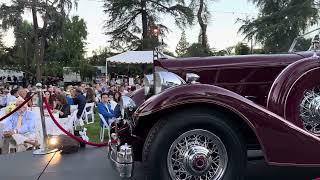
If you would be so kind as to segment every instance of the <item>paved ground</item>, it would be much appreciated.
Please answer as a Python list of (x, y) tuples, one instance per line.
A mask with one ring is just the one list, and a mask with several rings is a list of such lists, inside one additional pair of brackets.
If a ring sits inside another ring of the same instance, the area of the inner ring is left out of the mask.
[[(36, 179), (45, 180), (120, 180), (120, 179), (109, 163), (106, 156), (105, 148), (87, 148), (75, 154), (65, 155), (58, 153), (42, 156), (36, 156), (32, 155), (32, 152), (27, 152), (0, 156), (0, 180), (38, 180)], [(275, 167), (267, 166), (264, 161), (261, 160), (257, 161), (250, 161), (249, 164), (246, 180), (311, 180), (316, 177), (320, 177), (320, 168), (301, 168)], [(134, 179), (139, 180), (143, 180), (143, 173), (140, 169), (138, 164), (136, 171), (137, 173)]]

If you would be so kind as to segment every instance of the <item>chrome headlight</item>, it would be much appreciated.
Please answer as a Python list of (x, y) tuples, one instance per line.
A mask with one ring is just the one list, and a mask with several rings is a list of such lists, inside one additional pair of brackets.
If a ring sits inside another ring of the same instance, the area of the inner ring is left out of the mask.
[(119, 104), (121, 109), (127, 109), (131, 111), (135, 110), (136, 106), (135, 102), (129, 97), (127, 96), (121, 96)]
[(155, 73), (155, 82), (154, 80), (155, 86), (155, 94), (157, 94), (168, 88), (181, 85), (186, 83), (181, 77), (171, 72), (164, 71), (160, 71)]
[(136, 104), (135, 103), (130, 97), (126, 96), (121, 96), (119, 104), (120, 105), (121, 113), (123, 118), (128, 118), (125, 116), (128, 116), (135, 111), (136, 107)]
[(148, 95), (153, 89), (153, 82), (154, 84), (153, 80), (153, 76), (152, 74), (150, 75), (145, 75), (144, 80), (144, 85), (145, 95)]

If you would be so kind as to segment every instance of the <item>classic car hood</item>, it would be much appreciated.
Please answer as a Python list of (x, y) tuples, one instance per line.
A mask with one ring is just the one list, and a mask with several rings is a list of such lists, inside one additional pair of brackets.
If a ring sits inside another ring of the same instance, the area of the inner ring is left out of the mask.
[(215, 57), (197, 58), (185, 58), (177, 59), (159, 60), (155, 61), (155, 66), (164, 68), (171, 72), (175, 73), (185, 80), (186, 76), (186, 73), (194, 73), (200, 76), (199, 82), (202, 84), (209, 84), (221, 87), (227, 89), (245, 97), (249, 97), (257, 103), (264, 106), (266, 105), (268, 93), (274, 81), (281, 71), (290, 64), (296, 61), (312, 55), (312, 53), (306, 54), (288, 54), (266, 55), (256, 55), (234, 56)]
[(312, 53), (306, 53), (304, 54), (288, 54), (266, 55), (254, 55), (232, 56), (226, 56), (206, 57), (198, 58), (200, 57), (184, 58), (173, 59), (163, 60), (157, 60), (155, 63), (156, 66), (160, 66), (166, 69), (174, 71), (181, 69), (189, 69), (208, 68), (212, 69), (219, 68), (232, 68), (253, 67), (257, 67), (280, 66), (287, 65), (305, 57), (308, 57), (312, 55)]

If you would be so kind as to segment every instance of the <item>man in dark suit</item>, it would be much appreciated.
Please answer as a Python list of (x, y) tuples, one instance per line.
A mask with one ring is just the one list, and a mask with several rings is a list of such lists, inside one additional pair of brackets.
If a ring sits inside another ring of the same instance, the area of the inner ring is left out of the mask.
[[(83, 96), (82, 92), (80, 88), (76, 88), (78, 89), (75, 89), (75, 97), (73, 98), (74, 104), (74, 105), (78, 105), (78, 109), (77, 116), (78, 119), (82, 118), (81, 116), (84, 110), (86, 104), (86, 100), (84, 94)], [(75, 135), (80, 137), (80, 135), (79, 130), (75, 130), (74, 133)], [(85, 144), (84, 143), (80, 143), (80, 147), (85, 147)]]
[[(111, 105), (109, 97), (107, 93), (102, 93), (101, 96), (101, 103), (100, 101), (97, 105), (98, 111), (102, 116), (103, 114), (103, 116), (109, 125), (110, 125), (109, 120), (113, 118), (114, 117), (114, 113), (111, 107)], [(101, 127), (103, 125), (101, 121), (100, 122)]]
[(77, 119), (78, 118), (79, 120), (82, 114), (86, 104), (86, 100), (85, 97), (82, 92), (80, 88), (77, 88), (75, 91), (75, 96), (73, 100), (74, 104), (74, 105), (78, 105)]

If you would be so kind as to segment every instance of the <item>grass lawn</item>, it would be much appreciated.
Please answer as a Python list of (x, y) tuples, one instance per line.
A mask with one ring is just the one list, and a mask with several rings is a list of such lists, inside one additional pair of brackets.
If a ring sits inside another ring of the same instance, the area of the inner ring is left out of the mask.
[[(95, 119), (94, 123), (88, 124), (85, 125), (85, 126), (87, 129), (87, 134), (89, 138), (89, 141), (92, 142), (100, 142), (100, 119), (98, 114), (95, 108), (94, 113), (94, 119)], [(105, 130), (105, 136), (104, 140), (107, 141), (108, 139), (107, 130)]]

